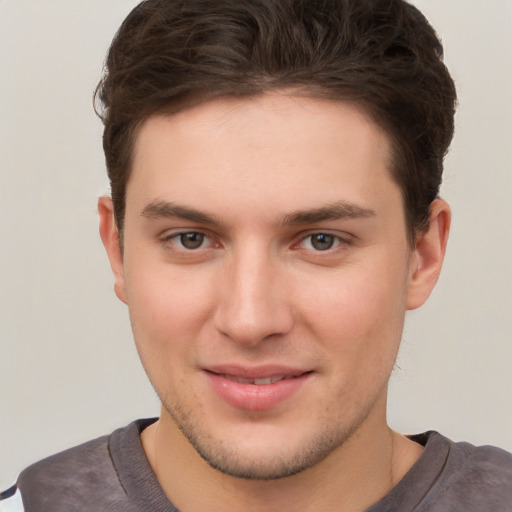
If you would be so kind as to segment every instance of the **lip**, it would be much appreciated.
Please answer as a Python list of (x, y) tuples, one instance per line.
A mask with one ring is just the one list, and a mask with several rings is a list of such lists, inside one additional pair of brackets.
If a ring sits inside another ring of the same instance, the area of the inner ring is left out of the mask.
[(310, 379), (312, 371), (275, 365), (270, 365), (253, 368), (229, 365), (205, 368), (204, 372), (213, 391), (224, 401), (236, 408), (251, 411), (262, 411), (274, 408), (288, 400)]

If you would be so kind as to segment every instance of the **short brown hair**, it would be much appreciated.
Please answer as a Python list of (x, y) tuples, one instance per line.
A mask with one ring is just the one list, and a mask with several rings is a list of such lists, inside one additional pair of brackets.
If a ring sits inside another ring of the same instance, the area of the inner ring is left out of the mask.
[(407, 225), (411, 236), (428, 225), (429, 206), (439, 193), (444, 158), (453, 135), (456, 94), (454, 84), (442, 60), (443, 48), (434, 30), (416, 8), (402, 0), (146, 0), (137, 6), (124, 21), (114, 39), (107, 56), (105, 73), (96, 91), (97, 110), (104, 123), (103, 142), (117, 225), (122, 233), (124, 217), (126, 188), (130, 173), (133, 145), (140, 125), (151, 115), (190, 101), (200, 101), (220, 95), (250, 96), (281, 88), (296, 88), (299, 94), (359, 103), (390, 136), (393, 150), (391, 168), (392, 176), (402, 190)]

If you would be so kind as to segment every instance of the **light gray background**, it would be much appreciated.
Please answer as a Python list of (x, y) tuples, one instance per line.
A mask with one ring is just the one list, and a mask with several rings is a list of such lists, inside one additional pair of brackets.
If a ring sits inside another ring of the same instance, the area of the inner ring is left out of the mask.
[[(132, 341), (125, 307), (114, 297), (109, 267), (97, 233), (96, 197), (107, 191), (101, 147), (101, 125), (91, 109), (91, 98), (111, 37), (136, 0), (0, 0), (0, 302), (0, 488), (12, 484), (18, 472), (34, 460), (107, 432), (137, 417), (157, 415), (158, 403), (139, 364)], [(445, 267), (436, 291), (423, 309), (409, 314), (398, 369), (391, 382), (390, 424), (397, 429), (409, 433), (435, 428), (457, 440), (495, 444), (512, 450), (512, 300), (512, 216), (510, 212), (512, 185), (512, 2), (508, 0), (416, 0), (444, 40), (446, 60), (457, 82), (460, 100), (456, 138), (447, 161), (443, 194), (454, 207), (453, 229)]]

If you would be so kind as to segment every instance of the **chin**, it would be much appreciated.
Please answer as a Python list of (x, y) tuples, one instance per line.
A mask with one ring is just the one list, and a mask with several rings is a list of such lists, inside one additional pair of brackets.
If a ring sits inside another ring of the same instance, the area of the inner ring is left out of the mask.
[(166, 407), (173, 421), (197, 453), (212, 468), (226, 475), (237, 478), (249, 480), (275, 480), (295, 475), (316, 465), (341, 446), (351, 435), (356, 428), (349, 429), (341, 427), (339, 421), (334, 425), (323, 425), (316, 430), (299, 432), (292, 426), (284, 431), (282, 427), (251, 423), (248, 429), (237, 428), (235, 433), (228, 428), (219, 428), (213, 434), (204, 422), (192, 420), (191, 416), (175, 410), (171, 411)]

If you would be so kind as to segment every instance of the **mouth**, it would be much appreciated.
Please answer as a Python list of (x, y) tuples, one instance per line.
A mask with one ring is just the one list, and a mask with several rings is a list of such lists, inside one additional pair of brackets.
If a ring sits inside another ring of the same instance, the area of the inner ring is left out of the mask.
[(287, 376), (282, 375), (272, 376), (261, 378), (247, 378), (239, 377), (234, 375), (226, 374), (218, 374), (219, 376), (228, 380), (242, 384), (249, 384), (253, 385), (262, 386), (276, 383), (284, 380), (288, 380), (297, 378), (304, 374), (302, 374)]
[(289, 401), (304, 388), (314, 372), (282, 367), (270, 366), (256, 368), (234, 367), (224, 367), (207, 368), (205, 372), (212, 389), (218, 397), (228, 404), (240, 410), (262, 411), (274, 408), (281, 404)]

